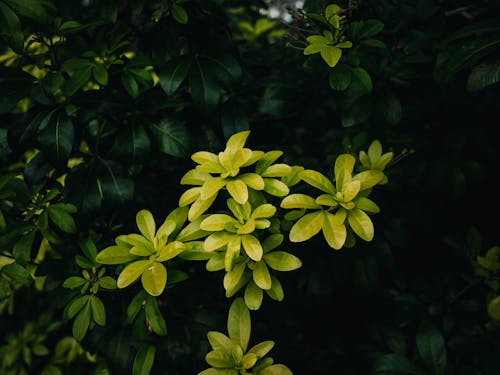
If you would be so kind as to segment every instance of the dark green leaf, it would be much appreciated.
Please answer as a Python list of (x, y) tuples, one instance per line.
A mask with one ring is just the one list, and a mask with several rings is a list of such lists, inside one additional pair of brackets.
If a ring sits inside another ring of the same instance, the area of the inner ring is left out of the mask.
[(367, 39), (372, 37), (378, 34), (384, 29), (384, 24), (380, 21), (375, 19), (372, 19), (368, 20), (362, 21), (362, 27), (360, 31), (359, 30), (358, 38), (361, 39)]
[(137, 82), (133, 75), (127, 71), (126, 71), (122, 73), (121, 77), (121, 81), (123, 86), (130, 96), (135, 97), (139, 94), (139, 87)]
[(24, 37), (19, 19), (15, 12), (4, 3), (0, 2), (0, 35), (11, 47), (16, 53), (22, 53), (24, 46)]
[(186, 157), (191, 151), (191, 140), (186, 126), (179, 121), (166, 118), (158, 122), (151, 123), (150, 127), (152, 135), (152, 140), (161, 152), (178, 157)]
[(93, 66), (92, 70), (92, 74), (94, 78), (100, 85), (105, 86), (108, 84), (108, 72), (104, 66), (100, 64), (97, 64)]
[(122, 169), (118, 164), (111, 161), (100, 160), (97, 171), (97, 174), (95, 182), (97, 185), (102, 198), (105, 203), (114, 204), (122, 204), (128, 201), (133, 197), (134, 187), (133, 179), (126, 177), (122, 174)]
[(152, 368), (156, 352), (156, 347), (153, 345), (147, 345), (149, 346), (142, 347), (137, 353), (134, 360), (132, 372), (132, 375), (149, 375)]
[(93, 295), (92, 294), (89, 298), (89, 302), (91, 307), (92, 315), (92, 317), (96, 324), (103, 326), (106, 324), (106, 319), (105, 308), (103, 303), (97, 296)]
[(16, 263), (5, 265), (1, 270), (2, 273), (10, 278), (16, 283), (27, 286), (33, 282), (33, 278), (27, 270), (22, 266)]
[(95, 262), (95, 259), (97, 254), (97, 250), (95, 245), (90, 238), (86, 238), (79, 241), (79, 246), (82, 251), (87, 258), (92, 262)]
[(499, 81), (500, 81), (500, 59), (485, 61), (474, 67), (469, 75), (467, 83), (467, 90), (471, 92), (475, 92), (485, 88), (486, 87), (493, 85)]
[(1, 277), (0, 278), (0, 302), (4, 302), (3, 301), (8, 298), (12, 295), (12, 290), (8, 282), (5, 278)]
[(143, 307), (145, 303), (147, 294), (145, 290), (141, 290), (130, 302), (127, 308), (127, 317), (125, 323), (126, 324), (131, 324), (137, 315)]
[(420, 356), (428, 367), (432, 372), (432, 374), (439, 375), (444, 374), (447, 360), (444, 339), (441, 333), (433, 324), (428, 321), (424, 321), (419, 326), (417, 332), (416, 341), (418, 352)]
[(242, 105), (238, 102), (234, 100), (230, 100), (222, 106), (221, 119), (222, 128), (224, 135), (227, 139), (232, 135), (238, 132), (242, 131), (249, 130), (249, 124), (248, 117)]
[(167, 95), (171, 95), (176, 91), (187, 76), (189, 72), (191, 65), (192, 60), (190, 56), (180, 56), (180, 57), (172, 59), (159, 69), (159, 81), (162, 88)]
[(38, 141), (43, 152), (46, 158), (57, 167), (62, 169), (66, 167), (67, 161), (73, 147), (74, 141), (74, 128), (72, 120), (62, 112), (56, 115), (51, 116), (46, 126), (40, 130), (38, 137)]
[(53, 223), (57, 225), (62, 231), (69, 233), (76, 233), (77, 229), (73, 218), (60, 204), (56, 203), (57, 204), (50, 205), (47, 209), (49, 216)]
[(20, 100), (28, 96), (33, 83), (33, 78), (27, 74), (11, 68), (7, 68), (0, 66), (0, 114), (8, 112), (13, 109)]
[(145, 312), (148, 319), (149, 324), (153, 332), (160, 336), (163, 336), (167, 334), (167, 330), (165, 321), (163, 316), (159, 308), (157, 298), (149, 295), (146, 298), (145, 308)]
[(75, 70), (70, 77), (64, 84), (64, 93), (68, 96), (72, 96), (88, 82), (91, 77), (92, 70), (92, 66), (88, 66), (82, 69)]
[(220, 93), (216, 77), (216, 71), (209, 65), (199, 56), (196, 56), (190, 70), (190, 88), (194, 103), (198, 106), (209, 110), (214, 108), (219, 103)]
[(376, 361), (374, 365), (373, 374), (378, 375), (422, 375), (425, 373), (405, 357), (399, 354), (387, 354), (382, 356)]
[(188, 15), (185, 9), (182, 7), (174, 3), (171, 8), (172, 15), (175, 20), (179, 23), (182, 24), (186, 24), (188, 21)]
[(78, 341), (82, 341), (86, 334), (88, 330), (90, 324), (91, 316), (91, 308), (90, 303), (86, 303), (76, 316), (73, 323), (72, 330), (73, 335)]
[(144, 160), (149, 155), (150, 145), (150, 140), (143, 126), (138, 124), (131, 124), (125, 126), (119, 130), (114, 143), (111, 149), (111, 156), (115, 159), (136, 163)]
[(332, 89), (341, 91), (347, 89), (351, 83), (352, 77), (351, 69), (348, 65), (344, 64), (338, 64), (330, 70), (329, 77), (329, 84)]
[(31, 251), (36, 232), (33, 230), (31, 230), (27, 233), (23, 234), (23, 236), (18, 240), (14, 246), (13, 251), (14, 258), (15, 258), (17, 263), (24, 265), (30, 260), (31, 256)]
[(48, 19), (48, 15), (46, 7), (50, 6), (53, 7), (51, 3), (45, 1), (39, 0), (3, 0), (7, 3), (17, 12), (21, 15), (25, 17), (29, 18), (36, 22), (41, 23), (45, 23)]

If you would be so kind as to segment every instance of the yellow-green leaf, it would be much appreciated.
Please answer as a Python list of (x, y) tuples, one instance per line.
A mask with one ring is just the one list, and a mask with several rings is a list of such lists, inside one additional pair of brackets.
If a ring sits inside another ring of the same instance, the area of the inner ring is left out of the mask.
[(201, 190), (200, 195), (201, 200), (206, 200), (215, 195), (226, 185), (226, 181), (223, 178), (219, 177), (214, 177), (204, 183)]
[(273, 269), (279, 271), (291, 271), (300, 268), (302, 264), (301, 260), (297, 257), (289, 253), (282, 251), (276, 251), (264, 255), (264, 259), (268, 266)]
[(271, 204), (267, 203), (259, 206), (255, 208), (256, 209), (252, 212), (251, 217), (255, 219), (264, 218), (269, 218), (273, 216), (276, 212), (276, 207)]
[(159, 250), (159, 254), (157, 259), (155, 259), (159, 262), (163, 262), (172, 259), (184, 251), (186, 247), (185, 244), (179, 241), (173, 241), (164, 246)]
[(229, 337), (222, 333), (215, 331), (208, 331), (207, 336), (208, 340), (211, 346), (214, 350), (220, 350), (230, 352), (234, 344)]
[(232, 233), (224, 232), (215, 232), (210, 235), (205, 239), (204, 243), (204, 247), (206, 251), (213, 251), (218, 249), (221, 248), (229, 243), (236, 235)]
[(226, 214), (211, 214), (203, 220), (200, 224), (200, 228), (205, 231), (219, 231), (224, 230), (227, 223), (233, 222), (237, 222), (236, 219)]
[(344, 202), (348, 202), (355, 198), (359, 192), (360, 190), (361, 185), (360, 181), (358, 181), (352, 180), (352, 181), (343, 185), (342, 189), (343, 199), (344, 197)]
[(319, 209), (322, 207), (316, 203), (315, 199), (307, 195), (298, 193), (296, 194), (292, 194), (286, 197), (281, 201), (280, 206), (281, 208), (290, 209), (300, 208), (309, 209)]
[(320, 51), (320, 53), (323, 59), (330, 67), (334, 67), (337, 64), (341, 57), (342, 53), (341, 49), (337, 47), (333, 46), (324, 46)]
[(356, 207), (366, 212), (375, 213), (381, 212), (380, 211), (380, 209), (377, 204), (368, 198), (364, 197), (358, 197), (353, 201), (356, 205)]
[(238, 296), (232, 303), (229, 310), (227, 325), (227, 329), (229, 336), (233, 341), (233, 342), (237, 343), (246, 351), (248, 343), (250, 338), (251, 328), (251, 324), (250, 313), (242, 298)]
[(270, 166), (267, 168), (261, 173), (262, 177), (283, 177), (289, 175), (292, 171), (292, 167), (287, 164), (281, 163), (277, 164), (275, 164)]
[(129, 249), (119, 246), (109, 246), (98, 253), (96, 257), (96, 261), (102, 264), (108, 264), (112, 265), (126, 263), (130, 261), (134, 260), (138, 258), (138, 256), (129, 253)]
[(322, 229), (324, 237), (330, 247), (337, 250), (342, 248), (344, 246), (347, 236), (347, 232), (346, 228), (344, 224), (337, 224), (338, 219), (336, 219), (335, 215), (330, 213), (325, 212), (324, 217)]
[(117, 284), (118, 288), (124, 288), (136, 281), (139, 277), (154, 261), (148, 260), (138, 260), (131, 263), (126, 266), (122, 271), (119, 276), (117, 280)]
[(312, 186), (326, 193), (331, 194), (335, 194), (336, 192), (335, 188), (332, 182), (325, 176), (321, 173), (317, 171), (313, 170), (303, 170), (300, 174), (300, 178), (307, 183)]
[(265, 186), (264, 181), (264, 179), (259, 175), (255, 173), (244, 173), (240, 175), (239, 174), (238, 179), (242, 181), (249, 187), (255, 190), (263, 190)]
[(347, 219), (350, 226), (355, 233), (362, 239), (366, 241), (371, 241), (374, 236), (374, 227), (372, 222), (369, 216), (363, 211), (359, 209), (355, 208), (355, 209), (349, 211), (347, 215)]
[(295, 223), (291, 229), (289, 234), (289, 238), (291, 242), (302, 242), (307, 240), (311, 238), (315, 235), (321, 230), (323, 218), (323, 211), (317, 211), (312, 213), (307, 214), (302, 217)]
[(359, 173), (354, 176), (352, 180), (355, 181), (359, 181), (360, 183), (360, 190), (365, 190), (370, 188), (378, 184), (384, 177), (385, 176), (383, 172), (376, 170), (367, 170), (369, 171), (364, 171)]
[(226, 187), (230, 195), (234, 198), (237, 203), (243, 204), (247, 202), (248, 200), (248, 190), (247, 186), (244, 182), (237, 179), (238, 180), (234, 180), (227, 182)]
[(227, 272), (226, 273), (223, 280), (223, 285), (225, 290), (228, 291), (234, 289), (241, 279), (246, 268), (246, 263), (242, 262), (235, 265), (234, 266), (231, 271)]
[(138, 212), (136, 216), (136, 222), (138, 227), (140, 231), (151, 243), (154, 239), (156, 230), (156, 226), (153, 215), (150, 211), (143, 209)]
[(256, 354), (258, 358), (262, 358), (273, 348), (275, 344), (274, 341), (268, 340), (255, 345), (251, 348), (249, 349), (247, 353), (252, 353)]
[(189, 209), (188, 218), (189, 221), (193, 221), (195, 220), (203, 214), (212, 204), (216, 198), (218, 194), (214, 194), (213, 196), (205, 200), (201, 199), (197, 199), (191, 206)]
[(187, 190), (180, 196), (178, 204), (181, 207), (187, 206), (195, 201), (200, 197), (201, 191), (201, 187), (194, 187)]
[(260, 242), (257, 238), (250, 234), (246, 234), (241, 236), (241, 242), (244, 249), (246, 253), (252, 260), (257, 261), (257, 262), (261, 260), (263, 255), (263, 250), (262, 246)]
[(267, 289), (266, 292), (269, 296), (271, 298), (274, 300), (278, 301), (282, 301), (284, 298), (284, 292), (281, 283), (275, 276), (271, 275), (271, 283), (272, 281), (271, 287), (268, 291)]
[(283, 182), (279, 180), (271, 178), (265, 178), (264, 181), (265, 184), (264, 189), (267, 193), (274, 196), (283, 197), (288, 195), (290, 190), (289, 189), (288, 185), (287, 185)]
[(250, 280), (247, 285), (245, 289), (244, 296), (245, 303), (250, 310), (258, 310), (262, 304), (263, 296), (263, 290), (257, 286), (253, 280)]
[(150, 266), (146, 268), (142, 274), (141, 278), (142, 284), (144, 288), (150, 295), (155, 296), (159, 296), (163, 291), (165, 287), (167, 280), (167, 271), (163, 264), (158, 262), (153, 262)]
[(270, 276), (269, 270), (265, 262), (261, 261), (256, 263), (253, 272), (253, 279), (257, 286), (258, 286), (262, 289), (266, 290), (270, 289), (272, 284), (271, 275)]

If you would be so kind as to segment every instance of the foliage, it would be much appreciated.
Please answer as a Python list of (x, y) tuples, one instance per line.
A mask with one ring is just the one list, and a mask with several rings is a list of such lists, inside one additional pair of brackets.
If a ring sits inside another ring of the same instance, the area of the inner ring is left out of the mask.
[[(498, 352), (500, 315), (498, 230), (494, 215), (499, 206), (494, 194), (499, 144), (494, 127), (498, 93), (499, 42), (498, 1), (377, 0), (328, 2), (308, 0), (299, 8), (279, 1), (229, 0), (121, 1), (0, 0), (0, 372), (7, 374), (157, 374), (308, 374), (496, 374), (500, 365)], [(278, 18), (271, 9), (283, 10)]]

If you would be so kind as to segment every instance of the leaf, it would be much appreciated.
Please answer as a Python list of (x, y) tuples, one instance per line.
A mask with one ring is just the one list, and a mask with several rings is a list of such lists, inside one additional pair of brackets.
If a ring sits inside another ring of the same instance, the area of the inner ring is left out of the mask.
[(149, 137), (143, 126), (139, 124), (132, 123), (121, 127), (119, 131), (117, 132), (115, 140), (111, 148), (110, 153), (113, 159), (121, 160), (135, 163), (143, 161), (149, 156), (150, 146), (151, 142)]
[(92, 73), (92, 67), (93, 66), (89, 65), (81, 69), (75, 70), (70, 77), (65, 83), (63, 87), (63, 90), (66, 95), (71, 97), (89, 81), (91, 77)]
[(167, 334), (167, 330), (165, 321), (163, 316), (159, 308), (157, 298), (152, 296), (147, 296), (145, 306), (145, 312), (150, 326), (153, 332), (160, 336), (163, 336)]
[[(313, 170), (303, 170), (300, 174), (300, 178), (307, 183), (312, 186), (326, 193), (332, 194), (336, 193), (335, 187), (329, 179), (321, 173), (317, 171)], [(294, 208), (300, 208), (299, 206)], [(308, 207), (303, 207), (306, 208)]]
[(154, 345), (150, 344), (139, 349), (134, 359), (132, 371), (132, 375), (149, 375), (151, 371), (154, 361), (156, 352), (156, 348)]
[(417, 330), (416, 341), (418, 352), (420, 356), (429, 369), (436, 375), (443, 375), (445, 371), (447, 362), (445, 345), (444, 343), (444, 339), (440, 331), (429, 321), (424, 321), (419, 326)]
[(192, 60), (190, 56), (180, 56), (180, 57), (172, 59), (159, 69), (159, 77), (160, 85), (167, 95), (172, 95), (180, 86), (187, 76), (189, 72), (191, 65)]
[(121, 81), (123, 86), (129, 95), (135, 98), (139, 93), (139, 86), (133, 74), (130, 72), (126, 70), (121, 75)]
[(368, 20), (362, 21), (362, 27), (357, 36), (360, 39), (367, 39), (372, 37), (378, 34), (384, 29), (384, 25), (381, 21), (374, 19), (370, 19)]
[(280, 204), (280, 208), (291, 209), (301, 208), (308, 209), (321, 209), (321, 206), (317, 203), (315, 199), (307, 195), (297, 193), (289, 195), (282, 200)]
[(236, 100), (232, 99), (227, 102), (222, 106), (221, 113), (221, 124), (224, 136), (228, 138), (233, 134), (239, 132), (249, 130), (249, 124), (248, 117), (242, 105)]
[(73, 147), (75, 138), (73, 121), (62, 112), (60, 112), (54, 116), (50, 112), (46, 126), (39, 131), (37, 140), (46, 158), (56, 167), (65, 170), (67, 161)]
[(67, 233), (76, 233), (77, 229), (73, 218), (61, 205), (60, 203), (50, 205), (47, 209), (47, 211), (51, 220), (62, 230)]
[(18, 13), (23, 16), (31, 19), (36, 22), (41, 23), (45, 23), (48, 19), (48, 14), (46, 8), (48, 6), (53, 7), (53, 5), (49, 3), (38, 0), (3, 0), (7, 3)]
[(89, 301), (89, 297), (91, 296), (86, 295), (85, 296), (81, 296), (72, 300), (68, 306), (67, 311), (67, 315), (69, 319), (72, 319)]
[(500, 321), (500, 296), (498, 296), (491, 300), (488, 304), (487, 309), (488, 313), (492, 319), (496, 321)]
[(150, 211), (145, 209), (141, 209), (136, 215), (136, 222), (138, 227), (140, 231), (149, 241), (153, 242), (155, 237), (156, 231), (156, 226), (154, 218)]
[(251, 279), (247, 285), (244, 292), (244, 300), (247, 307), (251, 310), (258, 310), (262, 304), (263, 296), (263, 290), (259, 287)]
[(257, 372), (257, 375), (293, 375), (292, 371), (286, 366), (282, 364), (275, 364), (270, 366), (269, 366), (262, 369)]
[(133, 197), (134, 185), (133, 180), (123, 175), (120, 165), (114, 162), (101, 159), (100, 158), (96, 173), (96, 183), (104, 203), (111, 205), (118, 204), (122, 205)]
[(475, 92), (483, 89), (486, 87), (496, 84), (500, 79), (500, 60), (495, 60), (485, 61), (473, 67), (471, 72), (468, 77), (467, 84), (467, 90), (470, 92)]
[(351, 83), (352, 77), (351, 69), (348, 65), (344, 64), (337, 64), (329, 73), (329, 81), (330, 87), (334, 90), (342, 91), (348, 88)]
[(101, 64), (97, 64), (93, 66), (92, 70), (92, 74), (94, 78), (99, 84), (103, 86), (107, 86), (108, 84), (108, 80), (109, 76), (108, 72), (105, 67)]
[(185, 124), (179, 121), (164, 118), (163, 120), (150, 124), (150, 128), (152, 133), (152, 140), (161, 152), (177, 157), (184, 157), (190, 154), (192, 146), (192, 140)]
[(213, 350), (206, 354), (205, 359), (208, 364), (217, 368), (231, 368), (235, 366), (235, 362), (230, 352), (219, 350)]
[(233, 343), (229, 337), (222, 333), (214, 331), (210, 331), (207, 333), (207, 337), (212, 348), (215, 350), (227, 351), (230, 352), (234, 344)]
[(371, 241), (374, 236), (374, 229), (373, 224), (369, 216), (363, 211), (357, 208), (348, 211), (347, 219), (350, 226), (355, 233), (362, 239), (366, 241)]
[(399, 354), (386, 354), (382, 356), (375, 362), (373, 370), (374, 375), (396, 375), (394, 374), (403, 375), (424, 375), (423, 371), (416, 366), (405, 357)]
[(268, 290), (270, 289), (272, 284), (271, 277), (269, 270), (265, 262), (260, 261), (260, 262), (255, 263), (253, 273), (253, 279), (256, 285), (260, 287), (261, 289)]
[(337, 64), (341, 57), (342, 53), (341, 49), (337, 47), (333, 46), (326, 46), (321, 48), (320, 52), (321, 56), (326, 63), (331, 67), (333, 67)]
[(298, 269), (302, 266), (301, 260), (297, 257), (289, 253), (282, 251), (276, 251), (264, 255), (264, 259), (268, 266), (275, 270), (280, 271), (290, 271)]
[(86, 334), (88, 330), (90, 324), (91, 316), (91, 308), (90, 303), (86, 303), (76, 316), (73, 323), (72, 329), (72, 333), (76, 340), (82, 341)]
[(159, 296), (163, 291), (166, 285), (167, 279), (167, 271), (164, 265), (158, 262), (153, 262), (142, 274), (141, 278), (142, 284), (144, 288), (150, 295), (155, 296)]
[(97, 296), (93, 295), (92, 294), (89, 298), (90, 306), (91, 306), (92, 316), (93, 320), (99, 325), (101, 326), (105, 326), (106, 322), (105, 308), (103, 303)]
[(263, 255), (263, 249), (261, 244), (259, 240), (254, 236), (249, 234), (245, 234), (241, 236), (241, 243), (247, 255), (253, 260), (257, 262), (261, 260)]
[(219, 102), (220, 94), (216, 78), (215, 71), (208, 65), (204, 62), (200, 56), (196, 56), (190, 70), (190, 89), (195, 105), (204, 109), (212, 110)]
[(275, 344), (274, 341), (265, 341), (258, 344), (249, 349), (247, 353), (252, 353), (256, 354), (258, 358), (262, 358), (273, 348)]
[(22, 266), (16, 263), (11, 263), (13, 264), (8, 264), (1, 268), (1, 272), (6, 276), (10, 278), (16, 283), (27, 286), (33, 282), (33, 278), (29, 272)]
[(229, 310), (227, 325), (227, 329), (230, 337), (235, 343), (239, 343), (245, 352), (250, 338), (251, 326), (250, 313), (244, 302), (244, 301), (241, 297), (237, 297), (232, 303)]
[(289, 234), (289, 238), (291, 242), (302, 242), (307, 240), (311, 238), (316, 235), (320, 231), (322, 227), (323, 217), (323, 211), (318, 211), (313, 213), (307, 214), (303, 216), (295, 223), (291, 229)]
[(97, 254), (96, 259), (97, 263), (108, 264), (120, 264), (129, 262), (138, 258), (138, 256), (129, 253), (128, 249), (120, 246), (116, 246), (112, 245), (102, 250)]
[(78, 288), (82, 286), (87, 282), (87, 280), (81, 277), (77, 276), (71, 276), (64, 281), (62, 285), (65, 288), (73, 289)]
[(364, 69), (360, 67), (354, 67), (356, 68), (351, 68), (352, 78), (352, 82), (355, 82), (359, 87), (362, 91), (364, 93), (370, 93), (373, 89), (373, 85), (371, 77), (368, 72)]
[(136, 281), (142, 273), (152, 265), (154, 261), (150, 260), (138, 260), (128, 264), (121, 272), (117, 280), (117, 285), (119, 289), (124, 288)]
[(171, 8), (172, 15), (175, 20), (179, 23), (182, 24), (186, 24), (188, 21), (188, 15), (185, 9), (182, 7), (174, 3)]
[(0, 37), (3, 37), (4, 39), (16, 53), (20, 54), (23, 50), (24, 35), (23, 34), (21, 24), (19, 19), (15, 12), (4, 3), (0, 2)]
[(13, 255), (17, 263), (21, 265), (25, 265), (29, 261), (31, 257), (31, 251), (36, 231), (31, 230), (27, 233), (23, 234), (19, 240), (15, 243), (13, 250)]

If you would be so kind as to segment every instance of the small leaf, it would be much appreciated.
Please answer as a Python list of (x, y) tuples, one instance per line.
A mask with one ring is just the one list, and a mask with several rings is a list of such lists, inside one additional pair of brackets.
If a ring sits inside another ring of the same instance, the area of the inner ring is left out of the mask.
[(98, 253), (96, 257), (96, 261), (103, 264), (120, 264), (129, 262), (138, 258), (138, 256), (129, 253), (129, 249), (119, 246), (109, 246)]
[[(30, 260), (32, 247), (35, 236), (36, 231), (32, 230), (29, 232), (21, 236), (21, 237), (15, 244), (13, 250), (13, 255), (17, 263), (24, 265)], [(1, 211), (0, 214), (1, 216)]]
[(154, 218), (150, 211), (144, 209), (139, 211), (136, 215), (136, 222), (138, 227), (140, 231), (149, 241), (153, 242), (155, 237), (156, 230), (156, 226)]
[(207, 333), (207, 337), (211, 346), (214, 350), (218, 350), (230, 352), (234, 344), (229, 337), (228, 337), (222, 333), (214, 331), (210, 331)]
[(11, 263), (13, 264), (8, 264), (4, 266), (1, 270), (4, 275), (12, 279), (16, 283), (23, 285), (29, 285), (33, 282), (33, 278), (29, 272), (22, 266), (16, 263)]
[(172, 6), (171, 10), (173, 18), (179, 23), (182, 24), (186, 24), (188, 21), (188, 15), (185, 9), (182, 7), (174, 3)]
[(72, 300), (68, 306), (67, 311), (67, 315), (69, 319), (72, 319), (89, 301), (89, 296), (87, 295), (85, 296), (81, 296)]
[(151, 296), (147, 296), (145, 306), (145, 312), (149, 322), (149, 324), (153, 332), (160, 336), (163, 336), (167, 334), (167, 330), (165, 321), (163, 316), (160, 311), (156, 297)]
[(320, 231), (322, 227), (323, 217), (323, 211), (318, 211), (313, 213), (307, 214), (303, 216), (295, 223), (291, 229), (289, 234), (289, 238), (291, 242), (302, 242), (307, 240), (311, 238), (316, 235)]
[(352, 230), (361, 238), (366, 241), (371, 241), (374, 236), (374, 229), (373, 224), (369, 216), (363, 211), (357, 208), (348, 211), (347, 219)]
[(106, 320), (105, 309), (103, 302), (96, 296), (92, 294), (89, 298), (92, 313), (92, 317), (93, 319), (98, 325), (103, 326), (106, 324)]
[(254, 280), (250, 280), (247, 285), (245, 289), (244, 296), (245, 303), (247, 307), (251, 310), (258, 310), (262, 304), (263, 296), (263, 290), (255, 284)]

